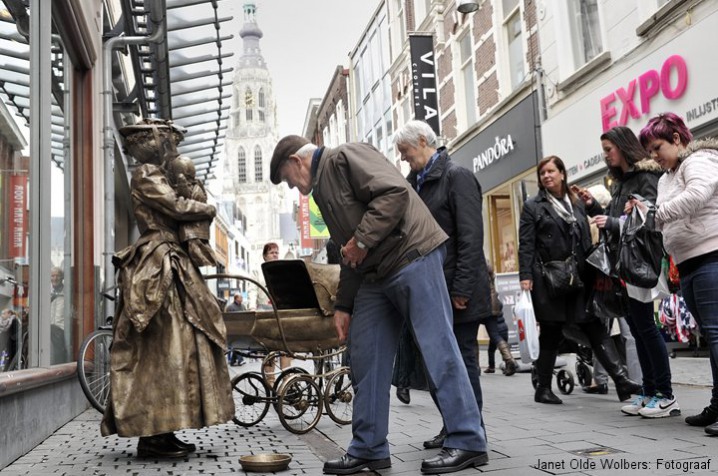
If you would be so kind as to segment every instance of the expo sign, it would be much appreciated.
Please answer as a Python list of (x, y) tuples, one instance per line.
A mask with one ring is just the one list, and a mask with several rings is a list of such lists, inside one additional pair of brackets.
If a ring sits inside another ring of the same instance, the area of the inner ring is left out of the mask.
[[(661, 68), (660, 72), (654, 69), (647, 71), (631, 81), (626, 88), (620, 88), (600, 100), (601, 119), (604, 132), (616, 126), (625, 126), (630, 118), (638, 119), (645, 115), (650, 114), (650, 107), (652, 99), (660, 93), (665, 98), (669, 100), (675, 100), (679, 98), (685, 93), (688, 83), (688, 72), (686, 63), (684, 58), (678, 55), (673, 55), (666, 59)], [(620, 116), (616, 122), (618, 112), (617, 107), (620, 108)], [(638, 97), (636, 98), (636, 89), (638, 89)]]

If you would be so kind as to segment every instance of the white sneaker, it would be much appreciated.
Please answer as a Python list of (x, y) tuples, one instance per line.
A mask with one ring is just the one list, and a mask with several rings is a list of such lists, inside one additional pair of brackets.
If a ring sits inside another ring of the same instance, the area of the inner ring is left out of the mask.
[(641, 410), (651, 401), (651, 397), (640, 395), (636, 395), (630, 404), (626, 405), (621, 408), (621, 412), (628, 415), (635, 416), (639, 415), (640, 410)]
[(680, 415), (681, 412), (675, 397), (669, 399), (657, 394), (638, 413), (645, 418), (660, 418)]

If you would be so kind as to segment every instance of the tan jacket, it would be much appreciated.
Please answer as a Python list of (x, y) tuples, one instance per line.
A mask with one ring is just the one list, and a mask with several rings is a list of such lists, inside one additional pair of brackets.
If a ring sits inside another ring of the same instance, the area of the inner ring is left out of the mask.
[(313, 180), (313, 195), (333, 240), (341, 247), (353, 237), (370, 248), (367, 257), (355, 271), (343, 265), (335, 308), (352, 310), (354, 297), (362, 281), (380, 281), (397, 272), (419, 256), (424, 256), (446, 241), (447, 236), (438, 225), (423, 202), (396, 168), (374, 147), (365, 143), (347, 143), (333, 149), (325, 148), (322, 153)]

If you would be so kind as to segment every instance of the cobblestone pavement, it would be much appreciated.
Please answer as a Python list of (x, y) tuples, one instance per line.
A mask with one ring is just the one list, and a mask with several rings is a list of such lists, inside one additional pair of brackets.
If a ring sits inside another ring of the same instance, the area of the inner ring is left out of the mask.
[[(676, 393), (683, 412), (681, 417), (651, 420), (621, 415), (616, 395), (587, 395), (577, 387), (570, 395), (561, 395), (564, 405), (541, 405), (533, 402), (533, 390), (527, 372), (508, 377), (499, 374), (483, 375), (484, 415), (490, 447), (490, 464), (484, 467), (467, 469), (454, 474), (465, 476), (482, 473), (511, 476), (558, 474), (567, 475), (656, 475), (713, 474), (718, 472), (718, 440), (683, 422), (684, 416), (698, 412), (707, 404), (710, 396), (710, 366), (706, 358), (680, 357), (671, 361)], [(4, 475), (155, 475), (243, 474), (238, 457), (248, 454), (268, 452), (289, 453), (293, 458), (288, 470), (278, 473), (282, 475), (320, 475), (323, 460), (342, 455), (351, 435), (351, 426), (339, 426), (324, 415), (315, 430), (301, 436), (290, 433), (281, 426), (273, 408), (263, 421), (251, 428), (242, 428), (230, 423), (202, 430), (181, 432), (179, 436), (198, 445), (197, 452), (184, 460), (172, 461), (134, 458), (137, 439), (104, 438), (99, 435), (99, 413), (89, 410), (64, 426), (32, 451), (0, 472)], [(369, 474), (409, 476), (418, 474), (422, 459), (432, 456), (437, 450), (423, 450), (421, 443), (439, 431), (440, 418), (427, 392), (411, 391), (411, 405), (402, 405), (393, 395), (389, 438), (392, 446), (392, 468)], [(255, 362), (232, 370), (244, 372), (259, 367)], [(567, 369), (573, 370), (570, 358)], [(693, 469), (701, 465), (707, 469)]]

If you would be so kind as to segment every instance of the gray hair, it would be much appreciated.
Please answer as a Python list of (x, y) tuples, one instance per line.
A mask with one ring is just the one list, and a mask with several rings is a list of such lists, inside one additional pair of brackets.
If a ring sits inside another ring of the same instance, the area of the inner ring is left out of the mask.
[(295, 154), (303, 158), (307, 156), (307, 155), (311, 155), (318, 147), (318, 146), (312, 143), (307, 143), (298, 150)]
[(404, 124), (394, 135), (394, 145), (405, 144), (415, 147), (419, 147), (419, 139), (423, 136), (429, 146), (436, 147), (437, 139), (436, 135), (431, 127), (426, 122), (417, 120), (411, 120)]

